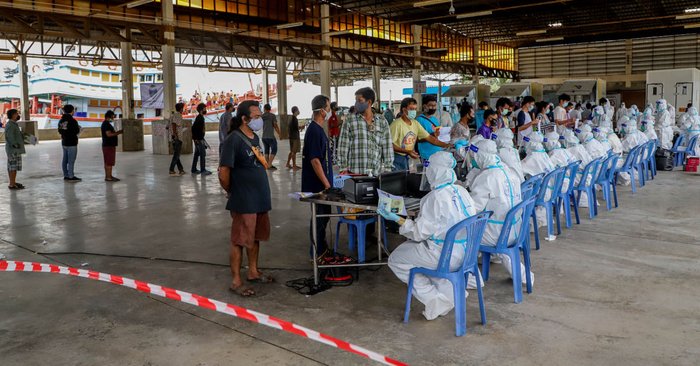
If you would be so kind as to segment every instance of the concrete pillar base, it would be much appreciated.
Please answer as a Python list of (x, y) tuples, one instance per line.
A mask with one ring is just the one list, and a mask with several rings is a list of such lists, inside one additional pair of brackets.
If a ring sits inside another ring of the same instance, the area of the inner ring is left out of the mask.
[[(169, 120), (152, 121), (152, 130), (153, 152), (154, 154), (167, 155), (172, 155), (172, 146), (169, 142), (169, 136), (170, 132), (168, 128), (170, 124)], [(180, 138), (183, 143), (181, 154), (191, 154), (193, 150), (191, 131), (192, 121), (191, 119), (184, 119), (182, 129), (180, 132)]]
[(144, 151), (144, 132), (143, 121), (140, 119), (121, 119), (115, 121), (115, 129), (124, 131), (123, 135), (119, 135), (119, 151)]

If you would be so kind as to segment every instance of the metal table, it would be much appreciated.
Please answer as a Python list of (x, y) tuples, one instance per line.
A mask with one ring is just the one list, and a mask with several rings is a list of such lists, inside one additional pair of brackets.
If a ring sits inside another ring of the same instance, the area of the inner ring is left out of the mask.
[[(377, 238), (378, 261), (370, 263), (338, 264), (330, 265), (326, 264), (322, 265), (318, 265), (317, 246), (318, 239), (316, 236), (317, 218), (322, 217), (343, 217), (351, 215), (354, 216), (379, 216), (376, 211), (378, 207), (373, 204), (358, 204), (352, 203), (346, 200), (328, 196), (323, 193), (319, 193), (312, 196), (300, 199), (301, 202), (306, 202), (311, 204), (313, 240), (312, 244), (314, 248), (313, 252), (314, 254), (313, 266), (314, 276), (314, 284), (319, 285), (319, 268), (355, 267), (378, 266), (385, 265), (388, 263), (382, 260), (383, 248), (382, 249), (381, 220), (376, 223)], [(369, 212), (330, 214), (317, 214), (317, 206), (319, 204), (342, 208), (361, 209)], [(412, 211), (407, 213), (415, 218), (417, 211)]]

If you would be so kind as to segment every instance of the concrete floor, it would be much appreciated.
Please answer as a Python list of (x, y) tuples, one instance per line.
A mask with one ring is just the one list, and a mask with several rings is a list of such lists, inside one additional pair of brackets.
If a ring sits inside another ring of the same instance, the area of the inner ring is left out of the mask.
[[(300, 186), (300, 175), (283, 169), (269, 174), (273, 198), (272, 239), (262, 247), (261, 265), (278, 280), (275, 284), (257, 287), (263, 294), (247, 300), (229, 294), (228, 241), (230, 220), (216, 177), (168, 177), (169, 156), (152, 156), (149, 137), (145, 152), (118, 154), (115, 174), (124, 181), (112, 184), (103, 182), (99, 139), (81, 140), (76, 173), (85, 180), (78, 184), (64, 184), (60, 171), (61, 150), (58, 142), (45, 142), (29, 148), (19, 180), (29, 188), (18, 193), (0, 189), (0, 251), (10, 259), (67, 264), (126, 276), (208, 296), (283, 318), (415, 365), (697, 365), (700, 361), (700, 245), (698, 176), (680, 172), (659, 172), (659, 177), (633, 196), (628, 186), (620, 189), (620, 207), (593, 220), (587, 218), (533, 254), (534, 292), (517, 305), (512, 302), (512, 289), (503, 267), (496, 266), (485, 290), (488, 325), (479, 325), (476, 295), (468, 299), (468, 335), (455, 338), (453, 314), (428, 323), (420, 314), (422, 306), (415, 301), (409, 325), (401, 323), (406, 289), (386, 267), (376, 272), (362, 271), (360, 281), (306, 298), (284, 285), (285, 281), (311, 275), (308, 253), (308, 207), (286, 197)], [(371, 364), (361, 358), (293, 335), (198, 308), (96, 281), (44, 274), (0, 273), (0, 353), (3, 365), (252, 365), (348, 365)], [(287, 141), (281, 141), (281, 154), (286, 155)], [(216, 157), (209, 156), (209, 165), (215, 169)], [(398, 245), (401, 238), (393, 237), (391, 247)], [(5, 155), (0, 153), (0, 166), (5, 166)], [(182, 158), (188, 168), (191, 155)], [(148, 259), (155, 257), (179, 261)]]

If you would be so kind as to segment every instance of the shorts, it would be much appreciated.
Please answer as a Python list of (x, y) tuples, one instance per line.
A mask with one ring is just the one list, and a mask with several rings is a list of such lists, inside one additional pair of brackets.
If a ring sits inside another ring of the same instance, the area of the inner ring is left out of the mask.
[(233, 212), (231, 212), (232, 221), (231, 232), (231, 244), (247, 248), (252, 248), (255, 241), (265, 241), (269, 240), (270, 234), (270, 222), (268, 212), (260, 213), (244, 214)]
[(17, 153), (8, 153), (7, 156), (7, 167), (8, 171), (22, 171), (22, 158), (21, 154)]
[(278, 146), (276, 138), (264, 138), (262, 139), (264, 146), (264, 154), (267, 155), (271, 155), (269, 154), (275, 155), (277, 154)]
[(102, 146), (104, 165), (107, 166), (113, 166), (115, 165), (116, 155), (116, 147), (110, 146)]
[(290, 152), (293, 153), (299, 153), (300, 151), (301, 140), (299, 139), (290, 139)]

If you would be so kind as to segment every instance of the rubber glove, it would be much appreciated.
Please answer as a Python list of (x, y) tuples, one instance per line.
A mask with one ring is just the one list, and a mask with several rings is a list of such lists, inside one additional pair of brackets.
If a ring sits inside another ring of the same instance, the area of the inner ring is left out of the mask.
[(388, 211), (384, 208), (379, 208), (377, 211), (378, 214), (382, 216), (385, 220), (393, 221), (398, 223), (401, 219), (397, 214)]

